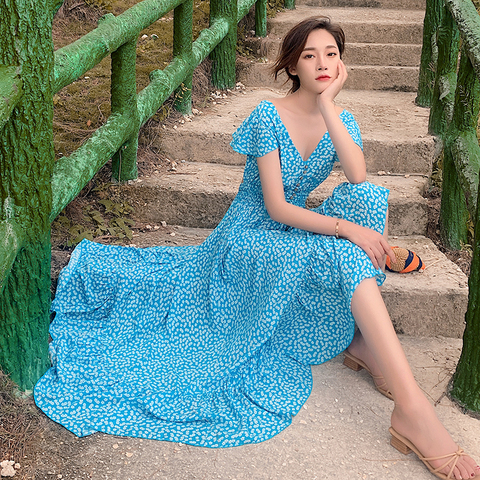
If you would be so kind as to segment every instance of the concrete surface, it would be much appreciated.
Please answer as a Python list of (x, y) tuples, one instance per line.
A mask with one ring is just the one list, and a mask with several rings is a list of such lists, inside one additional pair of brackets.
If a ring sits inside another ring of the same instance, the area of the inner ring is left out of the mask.
[[(336, 103), (350, 111), (355, 117), (362, 133), (367, 170), (372, 173), (383, 171), (408, 174), (412, 173), (429, 175), (431, 168), (431, 164), (435, 149), (433, 137), (427, 134), (429, 110), (415, 106), (415, 93), (342, 90), (336, 99)], [(242, 92), (232, 92), (203, 111), (201, 115), (194, 116), (191, 122), (175, 125), (167, 125), (161, 136), (155, 140), (154, 145), (161, 149), (170, 159), (179, 162), (183, 160), (189, 161), (208, 162), (236, 165), (243, 165), (246, 157), (233, 151), (229, 144), (232, 134), (261, 100), (282, 97), (286, 92), (264, 88), (247, 88)]]
[[(388, 430), (393, 403), (375, 390), (371, 379), (365, 371), (353, 372), (342, 365), (342, 355), (322, 365), (313, 367), (314, 386), (310, 397), (290, 426), (274, 438), (260, 444), (223, 449), (213, 449), (194, 447), (182, 444), (120, 437), (98, 434), (77, 440), (78, 454), (70, 460), (76, 464), (77, 474), (68, 476), (68, 480), (88, 479), (97, 480), (327, 480), (343, 478), (354, 480), (430, 480), (434, 478), (414, 455), (404, 456), (390, 446)], [(455, 367), (461, 348), (461, 340), (444, 338), (416, 338), (400, 336), (417, 380), (430, 400), (436, 403), (436, 412), (458, 444), (480, 462), (480, 421), (461, 413), (445, 395), (446, 386)], [(51, 468), (48, 478), (66, 478), (61, 471)]]
[[(243, 167), (228, 165), (193, 162), (178, 164), (175, 172), (168, 172), (162, 176), (154, 176), (142, 178), (123, 187), (123, 193), (134, 208), (133, 216), (137, 220), (159, 224), (162, 220), (170, 224), (206, 228), (214, 228), (223, 217), (235, 196), (243, 176)], [(400, 235), (422, 235), (426, 233), (427, 217), (427, 202), (422, 196), (427, 179), (421, 176), (385, 175), (369, 175), (366, 180), (390, 189), (389, 204), (389, 221), (391, 234)], [(335, 186), (347, 180), (341, 171), (334, 171), (320, 186), (311, 193), (307, 201), (307, 207), (312, 208), (318, 206), (325, 198), (331, 194)]]
[[(404, 44), (382, 43), (355, 43), (347, 42), (344, 54), (342, 58), (346, 65), (385, 65), (387, 61), (390, 66), (419, 66), (422, 46), (421, 44)], [(274, 61), (279, 51), (282, 39), (271, 34), (266, 37), (250, 37), (245, 40), (246, 45), (251, 48), (254, 54), (261, 58), (266, 58), (270, 61)]]
[(259, 42), (264, 46), (252, 50), (269, 62), (239, 60), (237, 67), (238, 79), (247, 86), (280, 88), (286, 79), (286, 75), (280, 75), (278, 83), (274, 82), (270, 74), (270, 63), (278, 50), (280, 39), (292, 26), (307, 17), (318, 15), (325, 15), (341, 25), (345, 32), (347, 42), (345, 59), (349, 76), (343, 89), (368, 90), (389, 90), (407, 92), (416, 90), (418, 86), (418, 67), (420, 59), (424, 14), (422, 10), (405, 10), (406, 5), (400, 4), (393, 9), (379, 8), (340, 8), (319, 6), (317, 1), (317, 6), (299, 5), (295, 9), (281, 13), (268, 21), (268, 39)]
[(419, 10), (425, 10), (425, 0), (296, 0), (296, 6), (305, 5), (319, 7), (344, 7), (375, 8), (396, 9)]
[[(417, 90), (418, 86), (418, 67), (379, 66), (375, 65), (371, 66), (367, 66), (347, 65), (348, 78), (344, 86), (344, 90), (378, 90), (408, 92), (413, 92)], [(238, 60), (237, 65), (237, 74), (238, 80), (248, 86), (254, 87), (283, 88), (287, 89), (288, 87), (282, 87), (287, 78), (284, 73), (278, 75), (278, 79), (276, 82), (271, 75), (270, 64), (253, 61)]]
[(295, 10), (290, 10), (279, 14), (268, 20), (268, 33), (281, 37), (286, 34), (291, 27), (305, 18), (310, 16), (319, 15), (329, 16), (333, 22), (340, 24), (344, 30), (347, 41), (354, 43), (385, 43), (408, 44), (422, 44), (422, 38), (424, 14), (421, 10), (397, 10), (378, 8), (352, 8), (314, 7), (302, 5), (298, 5)]

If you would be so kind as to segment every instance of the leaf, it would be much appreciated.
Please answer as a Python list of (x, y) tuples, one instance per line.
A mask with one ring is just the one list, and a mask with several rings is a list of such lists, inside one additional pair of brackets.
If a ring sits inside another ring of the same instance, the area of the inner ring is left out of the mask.
[(71, 224), (71, 223), (67, 216), (61, 215), (56, 218), (56, 222), (63, 226), (70, 226)]
[(110, 200), (106, 199), (104, 200), (100, 200), (98, 203), (103, 205), (105, 208), (106, 213), (110, 213), (114, 211), (114, 208), (115, 204)]

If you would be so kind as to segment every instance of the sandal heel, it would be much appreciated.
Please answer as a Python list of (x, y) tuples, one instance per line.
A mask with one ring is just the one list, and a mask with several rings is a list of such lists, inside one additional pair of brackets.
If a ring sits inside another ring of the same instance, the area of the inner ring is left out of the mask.
[(363, 369), (363, 366), (362, 366), (350, 357), (349, 356), (345, 356), (344, 358), (343, 365), (353, 370), (353, 371), (357, 371), (357, 372)]
[(406, 455), (412, 452), (412, 450), (400, 440), (394, 436), (392, 435), (390, 440), (390, 444), (401, 453)]

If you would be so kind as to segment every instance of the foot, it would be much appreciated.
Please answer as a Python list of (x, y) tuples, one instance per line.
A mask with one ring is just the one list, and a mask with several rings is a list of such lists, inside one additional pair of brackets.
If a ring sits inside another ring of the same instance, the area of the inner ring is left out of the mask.
[(357, 330), (351, 343), (347, 350), (350, 354), (356, 357), (364, 362), (368, 367), (370, 371), (376, 386), (381, 389), (388, 391), (388, 387), (384, 379), (378, 366), (366, 344), (360, 331), (361, 330)]
[[(408, 439), (424, 457), (435, 457), (450, 454), (455, 452), (459, 449), (437, 417), (433, 407), (419, 389), (417, 396), (410, 403), (403, 405), (395, 405), (391, 420), (392, 427), (401, 435)], [(452, 473), (450, 478), (458, 480), (476, 478), (480, 478), (480, 468), (472, 458), (467, 455), (459, 458), (458, 462)], [(446, 459), (440, 460), (433, 460), (429, 462), (433, 468), (438, 468), (446, 463)], [(446, 467), (439, 472), (448, 475), (451, 467)]]

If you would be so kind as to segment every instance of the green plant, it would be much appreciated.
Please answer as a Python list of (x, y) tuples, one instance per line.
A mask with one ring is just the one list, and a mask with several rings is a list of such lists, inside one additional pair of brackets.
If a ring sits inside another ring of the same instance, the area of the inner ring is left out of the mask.
[(52, 226), (54, 234), (62, 237), (60, 244), (69, 247), (75, 246), (84, 239), (92, 240), (97, 239), (109, 239), (114, 243), (122, 243), (125, 239), (132, 240), (133, 234), (131, 228), (136, 222), (127, 216), (134, 210), (127, 202), (117, 202), (107, 199), (97, 201), (100, 208), (96, 208), (91, 204), (86, 205), (82, 210), (83, 216), (83, 222), (76, 222), (68, 217), (64, 212), (58, 216)]

